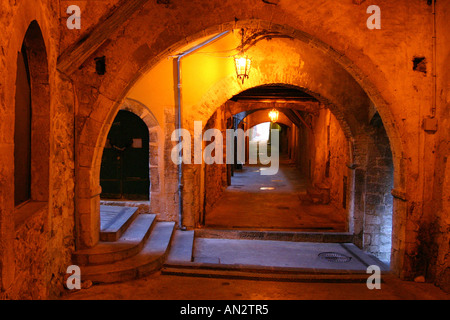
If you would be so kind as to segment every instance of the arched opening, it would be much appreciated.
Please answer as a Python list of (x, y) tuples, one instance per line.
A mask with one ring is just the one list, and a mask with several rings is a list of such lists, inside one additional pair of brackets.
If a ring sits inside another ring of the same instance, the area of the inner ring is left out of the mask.
[(136, 115), (128, 111), (120, 110), (114, 120), (108, 135), (106, 144), (103, 153), (100, 177), (100, 184), (102, 188), (102, 192), (101, 196), (103, 199), (124, 200), (149, 200), (150, 181), (149, 170), (149, 133), (146, 124)]
[[(208, 121), (205, 130), (226, 123), (231, 127), (247, 130), (252, 129), (246, 136), (246, 163), (237, 163), (204, 167), (204, 184), (205, 200), (204, 211), (200, 218), (202, 234), (208, 236), (217, 232), (234, 231), (246, 231), (245, 236), (263, 231), (266, 237), (271, 232), (282, 232), (284, 237), (296, 237), (285, 232), (293, 232), (322, 234), (324, 239), (330, 239), (339, 234), (341, 241), (353, 242), (361, 249), (389, 265), (391, 255), (393, 198), (391, 192), (393, 185), (393, 162), (389, 141), (378, 113), (374, 111), (368, 124), (367, 139), (363, 150), (355, 150), (353, 146), (358, 140), (347, 136), (332, 111), (312, 96), (308, 97), (316, 103), (316, 109), (308, 109), (300, 102), (287, 104), (275, 103), (262, 95), (260, 101), (253, 96), (251, 103), (235, 96), (218, 109)], [(265, 178), (259, 174), (268, 167), (249, 163), (248, 151), (252, 143), (259, 146), (255, 148), (259, 155), (261, 144), (271, 144), (268, 129), (279, 129), (282, 125), (285, 129), (286, 135), (279, 134), (280, 140), (278, 145), (280, 158), (279, 173)], [(275, 105), (280, 111), (280, 125), (270, 124), (268, 114)], [(367, 157), (367, 163), (362, 169), (354, 165), (355, 155), (361, 152)], [(364, 243), (359, 243), (359, 238), (355, 231), (355, 222), (362, 217), (363, 221), (361, 238)], [(201, 240), (203, 253), (207, 252), (206, 240)], [(283, 155), (281, 151), (283, 143), (288, 152)], [(267, 86), (259, 86), (260, 95)], [(236, 96), (246, 97), (246, 90)], [(273, 233), (274, 241), (277, 233)], [(268, 89), (274, 91), (273, 86)], [(254, 88), (247, 90), (254, 92)]]
[(14, 164), (14, 195), (16, 228), (31, 215), (44, 207), (48, 201), (49, 193), (49, 165), (50, 143), (49, 139), (50, 129), (50, 110), (49, 79), (46, 48), (40, 28), (37, 22), (33, 21), (27, 29), (21, 49), (17, 56), (16, 90), (15, 95)]
[[(235, 123), (233, 127), (241, 129), (246, 132), (245, 151), (245, 163), (235, 163), (223, 165), (205, 166), (205, 208), (200, 222), (204, 228), (210, 228), (235, 230), (239, 229), (265, 231), (326, 232), (349, 232), (350, 212), (347, 199), (350, 188), (349, 177), (351, 173), (347, 166), (350, 160), (349, 143), (338, 121), (328, 109), (320, 106), (318, 100), (301, 90), (279, 84), (255, 87), (242, 92), (232, 98), (212, 116), (204, 130), (224, 122), (220, 117), (227, 117), (227, 123)], [(276, 155), (278, 163), (275, 174), (264, 175), (262, 171), (270, 169), (271, 165), (261, 161), (266, 156), (274, 160), (271, 155)], [(275, 107), (280, 111), (276, 122), (270, 122), (269, 113)], [(249, 155), (254, 149), (257, 153), (256, 162), (252, 163)], [(306, 108), (306, 102), (315, 104), (317, 108)], [(289, 103), (275, 101), (291, 99)], [(216, 175), (226, 170), (228, 175)], [(225, 148), (224, 153), (229, 151)]]
[[(328, 46), (318, 41), (311, 44), (302, 37), (303, 33), (287, 28), (286, 33), (294, 36), (289, 40), (275, 39), (265, 43), (266, 49), (258, 48), (260, 44), (250, 49), (257, 62), (251, 78), (243, 84), (237, 83), (231, 67), (227, 61), (220, 69), (202, 68), (211, 65), (199, 63), (189, 68), (196, 73), (185, 72), (183, 86), (183, 108), (184, 116), (181, 125), (189, 130), (193, 129), (193, 120), (208, 121), (219, 105), (227, 104), (226, 108), (231, 107), (229, 101), (232, 96), (251, 88), (263, 85), (281, 84), (301, 88), (307, 93), (311, 92), (318, 102), (303, 104), (303, 109), (326, 108), (335, 116), (346, 139), (345, 154), (348, 158), (346, 165), (347, 174), (339, 181), (341, 198), (339, 202), (348, 212), (348, 230), (352, 234), (354, 243), (360, 247), (364, 246), (364, 232), (365, 202), (367, 197), (366, 180), (368, 141), (368, 133), (366, 125), (369, 121), (369, 106), (372, 99), (383, 119), (389, 119), (390, 115), (388, 106), (366, 78), (361, 83), (358, 69), (349, 61), (329, 50)], [(179, 224), (184, 224), (191, 228), (202, 222), (202, 210), (208, 205), (204, 198), (205, 192), (205, 181), (209, 178), (202, 168), (186, 165), (183, 170), (184, 186), (192, 186), (187, 192), (185, 188), (181, 201), (175, 195), (175, 202), (183, 201), (184, 215)], [(148, 84), (153, 74), (154, 79), (163, 80), (154, 87), (167, 91), (173, 100), (174, 77), (175, 71), (173, 61), (166, 62), (163, 58), (158, 65), (152, 64), (153, 68), (138, 80), (134, 77), (132, 83), (128, 84), (128, 94), (145, 83), (145, 88), (149, 88)], [(403, 173), (400, 159), (401, 145), (392, 122), (387, 122), (386, 130), (393, 142), (394, 163), (400, 168), (396, 177), (396, 185), (400, 190), (403, 185), (402, 177)], [(173, 131), (177, 112), (172, 101), (161, 98), (159, 104), (164, 121), (166, 138)], [(325, 164), (320, 170), (324, 177), (332, 178), (327, 163), (331, 163), (332, 155), (327, 154)], [(170, 219), (177, 220), (176, 204), (163, 214)], [(174, 195), (178, 186), (174, 183), (167, 186), (166, 194)], [(212, 170), (216, 175), (229, 176), (228, 169)], [(176, 167), (170, 167), (171, 182), (175, 181)], [(226, 186), (229, 181), (225, 179), (215, 187), (219, 190)], [(89, 175), (92, 179), (97, 175), (95, 164)], [(203, 82), (189, 81), (202, 76)], [(280, 46), (290, 50), (289, 54), (280, 50)], [(281, 26), (276, 26), (277, 33), (285, 29)], [(194, 60), (199, 57), (193, 55), (188, 58)], [(189, 69), (186, 57), (184, 67)], [(121, 102), (117, 102), (113, 107), (118, 108)], [(267, 55), (268, 49), (272, 54), (269, 59)], [(100, 144), (104, 138), (101, 134), (99, 138)], [(403, 208), (399, 199), (399, 211)], [(92, 159), (96, 163), (96, 152)], [(252, 109), (251, 102), (246, 109)], [(157, 76), (153, 73), (163, 71)], [(171, 164), (166, 162), (167, 169)], [(325, 137), (329, 134), (324, 130)], [(308, 167), (308, 172), (314, 171)], [(205, 50), (205, 54), (212, 51)], [(143, 65), (142, 70), (148, 68)], [(349, 192), (343, 192), (348, 188)]]
[[(142, 166), (142, 172), (144, 164), (148, 166), (148, 176), (143, 171), (140, 175), (140, 180), (145, 179), (144, 176), (148, 178), (148, 193), (135, 194), (125, 196), (117, 194), (105, 194), (103, 189), (102, 198), (100, 202), (101, 205), (116, 206), (127, 206), (138, 207), (140, 212), (159, 212), (164, 203), (161, 198), (161, 191), (164, 179), (162, 172), (163, 168), (162, 151), (164, 144), (164, 138), (159, 123), (148, 107), (136, 100), (130, 99), (126, 99), (123, 103), (114, 121), (117, 123), (119, 114), (123, 115), (132, 114), (130, 115), (139, 126), (133, 129), (139, 131), (138, 135), (143, 136), (142, 143), (148, 142), (141, 148), (148, 150), (143, 152), (137, 151), (140, 153), (138, 160)], [(102, 174), (100, 178), (107, 176), (112, 174), (117, 166), (113, 166), (113, 171), (108, 171), (106, 167), (112, 162), (117, 161), (117, 157), (114, 158), (113, 153), (111, 149), (116, 149), (111, 146), (110, 137), (114, 130), (116, 134), (120, 131), (117, 126), (115, 130), (112, 124), (105, 143), (102, 160), (109, 155), (109, 160), (102, 164)], [(140, 144), (139, 137), (136, 143)], [(143, 124), (145, 125), (146, 129), (144, 129)], [(118, 151), (123, 153), (124, 151)]]

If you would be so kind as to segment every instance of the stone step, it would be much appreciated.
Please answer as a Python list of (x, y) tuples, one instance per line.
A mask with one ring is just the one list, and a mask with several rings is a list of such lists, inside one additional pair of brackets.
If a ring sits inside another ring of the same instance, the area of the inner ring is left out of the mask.
[(337, 243), (349, 243), (353, 242), (353, 234), (345, 232), (308, 232), (286, 231), (269, 231), (247, 230), (238, 230), (212, 229), (207, 228), (203, 229), (195, 229), (195, 238), (206, 238), (229, 239), (241, 239), (264, 240), (290, 241), (297, 242), (314, 242)]
[(132, 280), (152, 273), (160, 270), (169, 252), (175, 224), (174, 222), (157, 222), (150, 234), (149, 238), (145, 243), (141, 251), (136, 255), (130, 258), (105, 265), (85, 266), (81, 266), (81, 281), (90, 280), (94, 283), (111, 283)]
[[(363, 271), (331, 270), (303, 269), (276, 267), (269, 267), (238, 265), (225, 265), (210, 263), (194, 263), (184, 264), (178, 263), (176, 264), (166, 264), (161, 270), (162, 275), (170, 275), (211, 278), (234, 279), (259, 280), (276, 281), (301, 282), (322, 282), (345, 283), (365, 283), (370, 275)], [(382, 274), (388, 274), (388, 272), (382, 272)]]
[(112, 242), (117, 241), (138, 215), (138, 208), (136, 207), (110, 206), (108, 205), (101, 205), (100, 208), (101, 225), (100, 230), (100, 241), (107, 241)]
[(128, 228), (116, 242), (100, 242), (92, 248), (76, 251), (72, 257), (75, 264), (80, 265), (95, 265), (111, 263), (129, 258), (139, 253), (144, 245), (150, 234), (156, 218), (156, 214), (139, 214)]
[(191, 262), (193, 259), (194, 232), (193, 230), (187, 231), (176, 230), (174, 236), (169, 254), (166, 262), (168, 263), (187, 262)]

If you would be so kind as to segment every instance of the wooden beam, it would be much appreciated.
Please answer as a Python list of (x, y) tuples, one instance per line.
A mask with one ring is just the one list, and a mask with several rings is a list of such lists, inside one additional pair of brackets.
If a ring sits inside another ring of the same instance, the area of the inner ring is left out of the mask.
[(281, 103), (271, 102), (263, 102), (259, 100), (250, 101), (242, 102), (237, 102), (229, 100), (228, 105), (229, 109), (232, 114), (236, 114), (242, 111), (251, 110), (272, 108), (276, 108), (280, 110), (289, 109), (304, 111), (309, 113), (316, 114), (319, 112), (320, 107), (320, 103), (316, 101), (302, 101)]
[(310, 126), (304, 119), (300, 113), (296, 110), (292, 110), (294, 113), (305, 126), (312, 132), (313, 132), (312, 127), (310, 127)]
[(100, 22), (88, 36), (84, 38), (61, 54), (58, 60), (57, 66), (58, 70), (68, 75), (74, 72), (120, 27), (138, 10), (149, 0), (122, 0), (119, 5), (108, 17), (105, 21)]
[(302, 124), (298, 118), (294, 113), (292, 109), (280, 109), (280, 111), (284, 113), (289, 119), (293, 123), (299, 128), (303, 125)]
[(297, 110), (289, 109), (285, 111), (281, 111), (283, 112), (287, 115), (292, 122), (298, 126), (296, 127), (301, 127), (301, 125), (304, 125), (312, 134), (313, 132), (313, 131), (309, 124), (308, 124)]

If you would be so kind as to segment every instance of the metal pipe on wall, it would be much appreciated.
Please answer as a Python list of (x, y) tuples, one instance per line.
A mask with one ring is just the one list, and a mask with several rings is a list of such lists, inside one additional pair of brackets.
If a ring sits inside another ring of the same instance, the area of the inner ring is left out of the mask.
[[(176, 79), (176, 95), (175, 104), (177, 111), (177, 129), (181, 129), (182, 121), (182, 88), (181, 59), (188, 55), (220, 38), (225, 35), (229, 33), (229, 31), (225, 31), (203, 42), (184, 52), (174, 56), (174, 65), (176, 69), (176, 72), (174, 72)], [(183, 177), (182, 159), (181, 150), (179, 155), (180, 159), (178, 166), (178, 187), (179, 209), (179, 221), (178, 228), (181, 230), (186, 230), (186, 228), (183, 224), (183, 190), (182, 175)]]
[(436, 62), (437, 56), (437, 41), (436, 18), (436, 0), (432, 0), (433, 27), (432, 48), (432, 74), (433, 84), (432, 101), (431, 116), (433, 119), (436, 115), (437, 95), (437, 77), (436, 70), (437, 60)]

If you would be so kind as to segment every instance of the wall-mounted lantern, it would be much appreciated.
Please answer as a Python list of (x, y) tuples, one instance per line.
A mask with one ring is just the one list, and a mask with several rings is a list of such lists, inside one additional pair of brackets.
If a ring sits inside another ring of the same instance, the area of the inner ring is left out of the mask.
[(251, 66), (251, 59), (250, 59), (246, 56), (237, 55), (233, 58), (235, 59), (235, 63), (237, 78), (243, 82), (244, 84), (244, 80), (249, 78), (249, 74)]
[(236, 71), (237, 79), (242, 80), (242, 84), (246, 78), (248, 79), (250, 71), (251, 65), (251, 60), (248, 56), (244, 54), (244, 29), (241, 29), (241, 45), (240, 47), (239, 52), (234, 58)]

